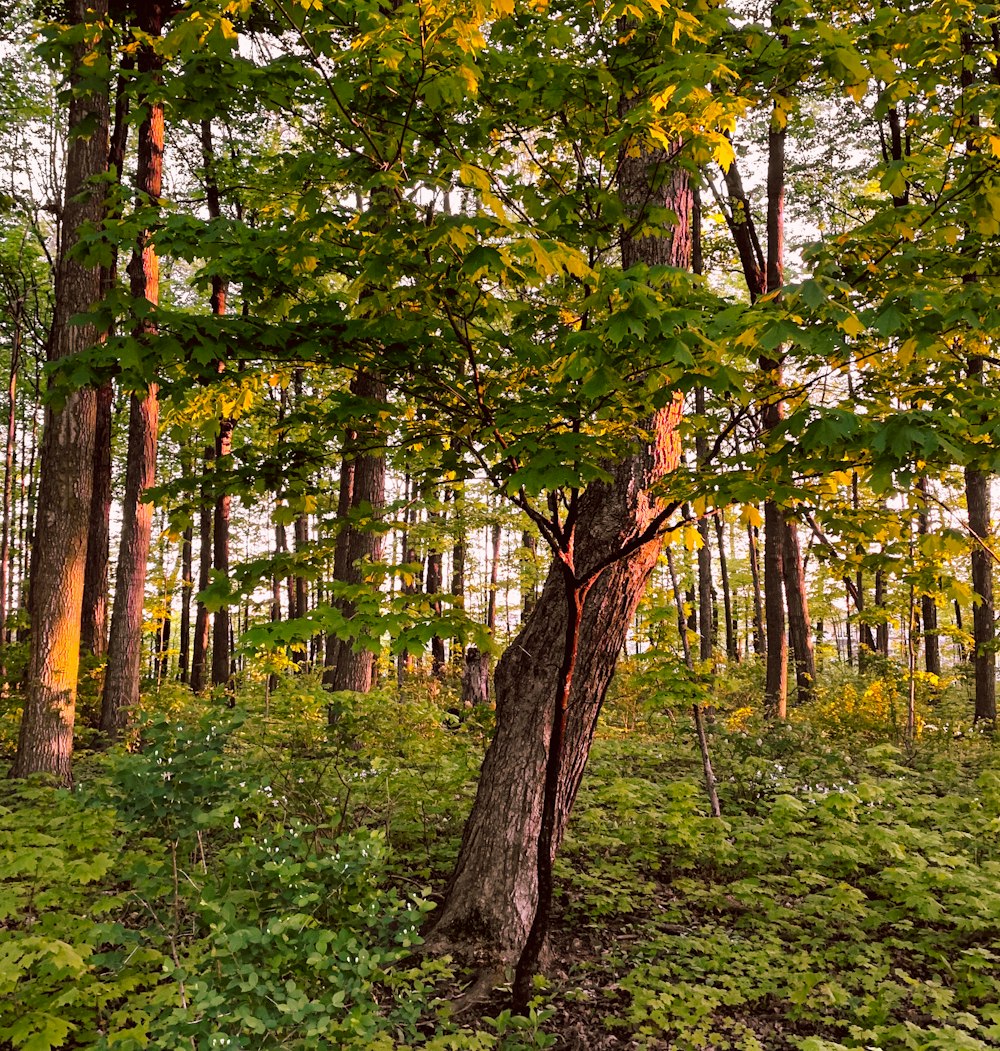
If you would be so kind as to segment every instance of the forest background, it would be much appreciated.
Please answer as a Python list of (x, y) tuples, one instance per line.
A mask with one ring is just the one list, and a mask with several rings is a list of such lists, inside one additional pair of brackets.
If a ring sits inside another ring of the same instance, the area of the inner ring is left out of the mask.
[(0, 1039), (15, 1047), (577, 1046), (978, 1048), (996, 1046), (997, 832), (992, 486), (997, 461), (996, 262), (1000, 214), (1000, 24), (993, 4), (712, 4), (534, 2), (82, 4), (60, 10), (5, 7), (1, 323), (9, 379), (0, 560), (3, 745), (19, 783), (4, 810)]

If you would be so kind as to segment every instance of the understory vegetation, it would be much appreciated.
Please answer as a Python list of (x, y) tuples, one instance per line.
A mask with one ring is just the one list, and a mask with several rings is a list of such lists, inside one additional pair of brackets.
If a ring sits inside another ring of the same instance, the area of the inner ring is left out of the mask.
[[(0, 1047), (35, 1051), (57, 1048), (353, 1048), (394, 1049), (640, 1048), (835, 1051), (845, 1048), (952, 1051), (1000, 1047), (1000, 759), (990, 738), (971, 725), (968, 683), (924, 678), (917, 684), (918, 736), (908, 742), (906, 673), (886, 662), (864, 679), (838, 665), (823, 673), (814, 703), (794, 709), (785, 724), (765, 724), (759, 710), (759, 668), (750, 664), (709, 679), (654, 655), (629, 659), (613, 686), (557, 871), (557, 909), (550, 964), (528, 1016), (513, 1017), (502, 999), (462, 1014), (459, 996), (468, 977), (459, 960), (421, 955), (421, 934), (443, 892), (493, 721), (490, 709), (462, 710), (454, 687), (415, 677), (405, 689), (333, 697), (307, 675), (243, 690), (239, 709), (171, 685), (144, 695), (145, 714), (131, 751), (79, 752), (73, 791), (30, 782), (7, 785), (0, 816)], [(703, 704), (723, 817), (711, 817), (690, 703)], [(13, 753), (13, 712), (2, 721), (4, 759)]]

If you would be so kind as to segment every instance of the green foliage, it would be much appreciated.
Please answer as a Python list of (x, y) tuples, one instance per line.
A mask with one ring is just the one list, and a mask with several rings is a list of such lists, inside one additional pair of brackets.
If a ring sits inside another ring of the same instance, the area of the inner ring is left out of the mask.
[(129, 895), (119, 876), (136, 858), (126, 852), (115, 812), (109, 807), (92, 805), (80, 795), (36, 786), (22, 786), (10, 793), (0, 812), (0, 926), (4, 933), (0, 945), (0, 1038), (14, 1048), (41, 1051), (62, 1046), (96, 1047), (107, 1020), (115, 1015), (115, 1006), (157, 983), (162, 957), (120, 922), (128, 906)]
[[(638, 1047), (774, 1049), (781, 1048), (989, 1048), (1000, 1039), (1000, 1014), (996, 1009), (996, 934), (1000, 920), (997, 761), (993, 750), (926, 728), (909, 753), (887, 742), (893, 728), (881, 714), (854, 726), (848, 747), (843, 710), (822, 699), (795, 724), (770, 727), (738, 710), (729, 730), (723, 712), (709, 728), (724, 818), (710, 818), (692, 729), (681, 718), (668, 736), (599, 742), (562, 862), (569, 915), (590, 933), (602, 973), (611, 971), (626, 1000), (601, 999), (604, 1022)], [(570, 982), (600, 983), (583, 962)], [(873, 680), (858, 691), (890, 689), (885, 680)], [(867, 734), (868, 747), (857, 744), (857, 731)]]

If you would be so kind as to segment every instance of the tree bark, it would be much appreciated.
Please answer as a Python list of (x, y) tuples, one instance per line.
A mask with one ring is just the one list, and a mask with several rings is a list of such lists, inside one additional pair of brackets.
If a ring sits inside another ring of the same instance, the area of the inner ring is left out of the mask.
[[(940, 676), (941, 672), (940, 645), (938, 630), (938, 615), (937, 606), (934, 596), (925, 591), (921, 596), (921, 615), (923, 630), (925, 669), (929, 674)], [(921, 538), (929, 535), (930, 527), (928, 509), (928, 483), (926, 475), (921, 475), (918, 479), (918, 491), (920, 495), (918, 515), (918, 533)]]
[[(211, 674), (212, 685), (228, 687), (232, 681), (230, 637), (231, 618), (228, 606), (224, 606), (215, 612), (213, 620)], [(224, 486), (217, 483), (213, 515), (212, 539), (213, 553), (213, 569), (228, 577), (230, 554), (230, 510), (231, 498)], [(233, 421), (222, 417), (216, 441), (215, 460), (216, 472), (228, 465), (228, 460), (231, 454)]]
[(190, 675), (191, 649), (191, 604), (193, 588), (193, 526), (189, 525), (183, 532), (181, 542), (181, 604), (179, 628), (179, 645), (178, 678), (181, 683), (188, 683)]
[(754, 652), (757, 658), (765, 654), (765, 645), (764, 608), (759, 561), (759, 539), (757, 527), (748, 522), (747, 529), (750, 569), (752, 580), (753, 602), (753, 642)]
[(8, 596), (11, 571), (11, 550), (17, 414), (17, 381), (20, 359), (23, 320), (19, 303), (12, 321), (11, 357), (8, 384), (8, 411), (3, 490), (2, 531), (0, 538), (0, 651), (8, 643), (7, 619), (9, 611)]
[[(343, 537), (343, 560), (335, 567), (341, 575), (336, 578), (347, 584), (363, 583), (365, 563), (378, 560), (381, 553), (382, 537), (370, 524), (362, 525), (355, 520), (359, 514), (378, 512), (385, 504), (385, 456), (379, 451), (366, 450), (359, 436), (355, 435), (345, 453), (350, 459), (350, 508), (353, 516), (347, 519), (338, 538), (338, 550)], [(375, 666), (375, 654), (356, 640), (340, 640), (335, 649), (336, 661), (324, 670), (323, 683), (331, 690), (351, 690), (365, 693), (372, 689)], [(358, 397), (373, 402), (383, 402), (387, 395), (385, 384), (379, 377), (367, 372), (359, 372), (352, 384), (352, 391)], [(344, 602), (342, 607), (347, 617), (353, 616), (355, 607), (349, 602)]]
[[(443, 513), (431, 509), (436, 498), (432, 486), (425, 489), (425, 500), (428, 505), (428, 524), (434, 531), (430, 534), (426, 567), (425, 592), (430, 598), (430, 608), (432, 617), (441, 617), (443, 610), (441, 599), (432, 597), (440, 594), (443, 589), (443, 553), (441, 549), (440, 529), (443, 523)], [(445, 664), (445, 652), (444, 639), (438, 633), (431, 638), (431, 661), (432, 673), (436, 678), (443, 675)]]
[[(68, 784), (72, 777), (71, 767), (80, 648), (81, 607), (92, 484), (96, 398), (92, 388), (71, 392), (61, 410), (47, 409), (42, 451), (38, 538), (32, 555), (31, 650), (26, 680), (24, 709), (12, 774), (15, 778), (45, 772)], [(88, 310), (101, 296), (101, 270), (73, 257), (83, 225), (99, 226), (103, 219), (103, 188), (91, 181), (106, 171), (109, 110), (107, 92), (70, 96), (62, 241), (57, 265), (55, 309), (48, 356), (54, 362), (91, 347), (102, 335), (93, 324), (74, 324), (75, 316)], [(104, 20), (107, 10), (106, 0), (71, 0), (71, 18), (76, 25)], [(80, 70), (95, 58), (82, 43), (74, 47), (69, 70), (70, 85), (80, 82)]]
[(808, 703), (813, 697), (816, 679), (816, 671), (811, 624), (809, 616), (807, 587), (796, 522), (789, 520), (788, 515), (782, 515), (783, 538), (784, 582), (790, 637), (796, 673), (796, 697), (799, 704)]
[(732, 606), (732, 594), (728, 570), (728, 560), (725, 544), (725, 534), (724, 515), (721, 509), (716, 517), (716, 536), (719, 550), (720, 576), (722, 586), (726, 635), (726, 648), (727, 658), (731, 661), (739, 661), (739, 649), (737, 635)]
[[(199, 517), (199, 592), (205, 589), (210, 585), (213, 559), (213, 542), (212, 537), (214, 504), (209, 498), (208, 477), (215, 450), (213, 446), (206, 446), (204, 450)], [(206, 686), (210, 628), (209, 612), (203, 602), (198, 600), (196, 604), (195, 628), (192, 646), (190, 685), (195, 694), (201, 693)]]
[(476, 646), (469, 646), (464, 655), (461, 690), (461, 700), (464, 708), (470, 708), (487, 705), (489, 701), (489, 675), (490, 663), (487, 654), (482, 653)]
[[(159, 414), (158, 387), (151, 382), (144, 393), (131, 395), (122, 533), (108, 651), (108, 662), (103, 696), (100, 728), (109, 741), (119, 737), (127, 726), (139, 698), (145, 577), (151, 536), (152, 508), (145, 495), (155, 480)], [(140, 127), (138, 137), (137, 186), (140, 204), (158, 204), (161, 193), (163, 158), (164, 112), (162, 100), (146, 97), (147, 115)], [(140, 237), (129, 266), (131, 294), (135, 300), (145, 300), (148, 306), (156, 306), (159, 298), (159, 266), (148, 229)], [(167, 8), (160, 0), (141, 0), (136, 7), (137, 27), (151, 38), (160, 37)], [(140, 45), (137, 64), (140, 74), (156, 75), (162, 67), (162, 59), (149, 43)], [(147, 314), (137, 327), (136, 338), (150, 340), (156, 337), (156, 322)]]
[[(97, 416), (94, 451), (93, 482), (86, 569), (84, 584), (82, 618), (82, 644), (84, 651), (98, 658), (106, 656), (108, 643), (109, 570), (110, 544), (110, 517), (112, 502), (112, 460), (114, 385), (110, 379), (97, 390)], [(135, 60), (131, 54), (122, 59), (122, 72), (117, 79), (115, 101), (114, 124), (111, 134), (108, 167), (117, 189), (121, 184), (128, 133), (129, 96), (126, 87), (125, 72), (134, 69)], [(116, 286), (118, 273), (118, 250), (115, 246), (110, 265), (102, 270), (102, 291), (105, 295)]]
[[(716, 631), (713, 600), (712, 559), (710, 543), (710, 529), (708, 519), (702, 516), (698, 523), (698, 531), (701, 542), (697, 555), (698, 573), (698, 616), (699, 638), (699, 658), (703, 663), (712, 660), (716, 639)], [(696, 461), (699, 468), (704, 468), (708, 458), (708, 440), (700, 431), (695, 437)], [(705, 412), (705, 395), (704, 388), (700, 386), (695, 390), (695, 409), (702, 418)]]
[(101, 385), (96, 394), (96, 423), (94, 453), (92, 498), (89, 514), (89, 537), (83, 596), (81, 644), (84, 650), (96, 657), (103, 657), (107, 653), (110, 535), (110, 516), (112, 501), (112, 440), (114, 389), (111, 382)]
[(975, 682), (975, 700), (974, 717), (976, 722), (984, 721), (994, 725), (996, 720), (996, 668), (992, 557), (983, 545), (988, 543), (990, 527), (990, 505), (989, 476), (983, 471), (968, 466), (965, 471), (966, 493), (969, 527), (974, 537), (971, 559), (972, 567), (972, 586), (979, 600), (973, 607), (973, 662)]
[(493, 637), (496, 632), (497, 595), (499, 576), (499, 566), (501, 554), (502, 526), (498, 523), (494, 523), (491, 527), (491, 552), (486, 617), (486, 626)]
[(783, 590), (784, 582), (784, 525), (780, 509), (774, 501), (769, 499), (765, 503), (764, 603), (766, 627), (766, 676), (764, 700), (765, 715), (773, 719), (785, 719), (787, 711), (787, 649), (788, 645), (785, 618)]
[[(464, 491), (461, 486), (453, 490), (453, 511), (452, 518), (455, 536), (452, 553), (451, 593), (455, 610), (465, 610), (466, 529), (464, 519)], [(450, 659), (453, 664), (464, 667), (466, 659), (460, 637), (452, 637), (450, 644)]]

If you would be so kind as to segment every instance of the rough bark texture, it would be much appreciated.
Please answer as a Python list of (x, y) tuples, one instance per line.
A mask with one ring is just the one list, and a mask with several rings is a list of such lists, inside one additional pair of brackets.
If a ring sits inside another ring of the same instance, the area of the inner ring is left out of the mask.
[[(432, 934), (433, 943), (475, 946), (498, 961), (509, 961), (522, 949), (536, 906), (535, 841), (539, 827), (548, 742), (568, 617), (565, 586), (559, 566), (553, 565), (531, 616), (497, 665), (494, 682), (498, 726), (482, 768), (475, 805), (466, 826), (460, 855), (445, 903)], [(569, 699), (564, 761), (558, 807), (556, 845), (560, 841), (588, 756), (597, 717), (636, 608), (658, 558), (660, 541), (651, 541), (630, 557), (608, 568), (589, 593), (584, 610), (573, 689)], [(646, 493), (651, 483), (676, 465), (678, 452), (675, 429), (680, 410), (677, 404), (657, 415), (657, 445), (619, 467), (614, 484), (590, 486), (581, 499), (580, 529), (577, 536), (577, 563), (583, 570), (609, 555), (642, 530), (660, 508)]]
[(461, 688), (461, 700), (464, 708), (469, 708), (489, 704), (489, 672), (490, 664), (488, 655), (483, 653), (477, 647), (471, 646), (465, 652)]
[[(71, 393), (61, 411), (47, 410), (42, 450), (37, 539), (32, 558), (31, 620), (32, 642), (26, 682), (24, 710), (12, 775), (20, 777), (35, 773), (50, 773), (66, 783), (70, 782), (80, 644), (80, 621), (92, 479), (96, 399), (93, 389)], [(106, 92), (83, 96), (73, 95), (70, 102), (63, 235), (57, 270), (55, 310), (49, 352), (51, 361), (88, 349), (100, 336), (94, 326), (72, 324), (72, 318), (90, 307), (101, 296), (100, 271), (71, 257), (82, 224), (99, 225), (103, 217), (103, 190), (87, 182), (104, 171), (107, 163), (108, 103)], [(77, 24), (106, 17), (106, 0), (72, 0), (72, 18)], [(70, 82), (78, 81), (78, 70), (88, 57), (83, 43), (74, 52), (70, 72)], [(88, 128), (85, 135), (73, 133), (82, 126)]]
[[(562, 563), (554, 561), (534, 610), (498, 664), (494, 679), (498, 726), (482, 767), (476, 801), (464, 831), (460, 854), (446, 900), (429, 939), (432, 948), (456, 947), (490, 967), (519, 958), (538, 908), (538, 844), (549, 759), (548, 748), (563, 682), (571, 607)], [(682, 404), (677, 399), (648, 422), (653, 441), (616, 467), (612, 483), (590, 485), (581, 496), (572, 557), (578, 579), (609, 558), (613, 560), (591, 586), (582, 609), (564, 725), (551, 850), (557, 850), (586, 764), (602, 702), (635, 612), (661, 549), (659, 539), (649, 540), (627, 557), (613, 559), (629, 541), (640, 536), (665, 506), (649, 494), (650, 487), (678, 464), (679, 446), (676, 430)], [(630, 157), (626, 149), (622, 158), (619, 190), (627, 214), (638, 222), (650, 204), (665, 205), (677, 215), (677, 225), (666, 236), (635, 239), (627, 229), (621, 242), (624, 267), (640, 262), (686, 267), (690, 264), (691, 196), (687, 178), (661, 151)]]
[[(108, 660), (101, 715), (101, 730), (110, 740), (119, 736), (127, 726), (139, 697), (144, 591), (152, 521), (152, 507), (145, 497), (155, 478), (159, 413), (158, 388), (153, 382), (144, 393), (131, 395), (122, 533), (108, 651)], [(147, 115), (140, 127), (138, 137), (137, 188), (141, 204), (159, 202), (162, 183), (164, 116), (162, 101), (146, 99)], [(129, 266), (131, 295), (154, 306), (159, 299), (159, 266), (148, 231), (142, 232)], [(144, 0), (136, 9), (138, 27), (152, 38), (160, 36), (166, 8), (159, 0)], [(138, 66), (140, 73), (155, 74), (163, 62), (148, 43), (140, 48)], [(155, 339), (155, 322), (148, 316), (141, 321), (136, 334), (141, 339)]]

